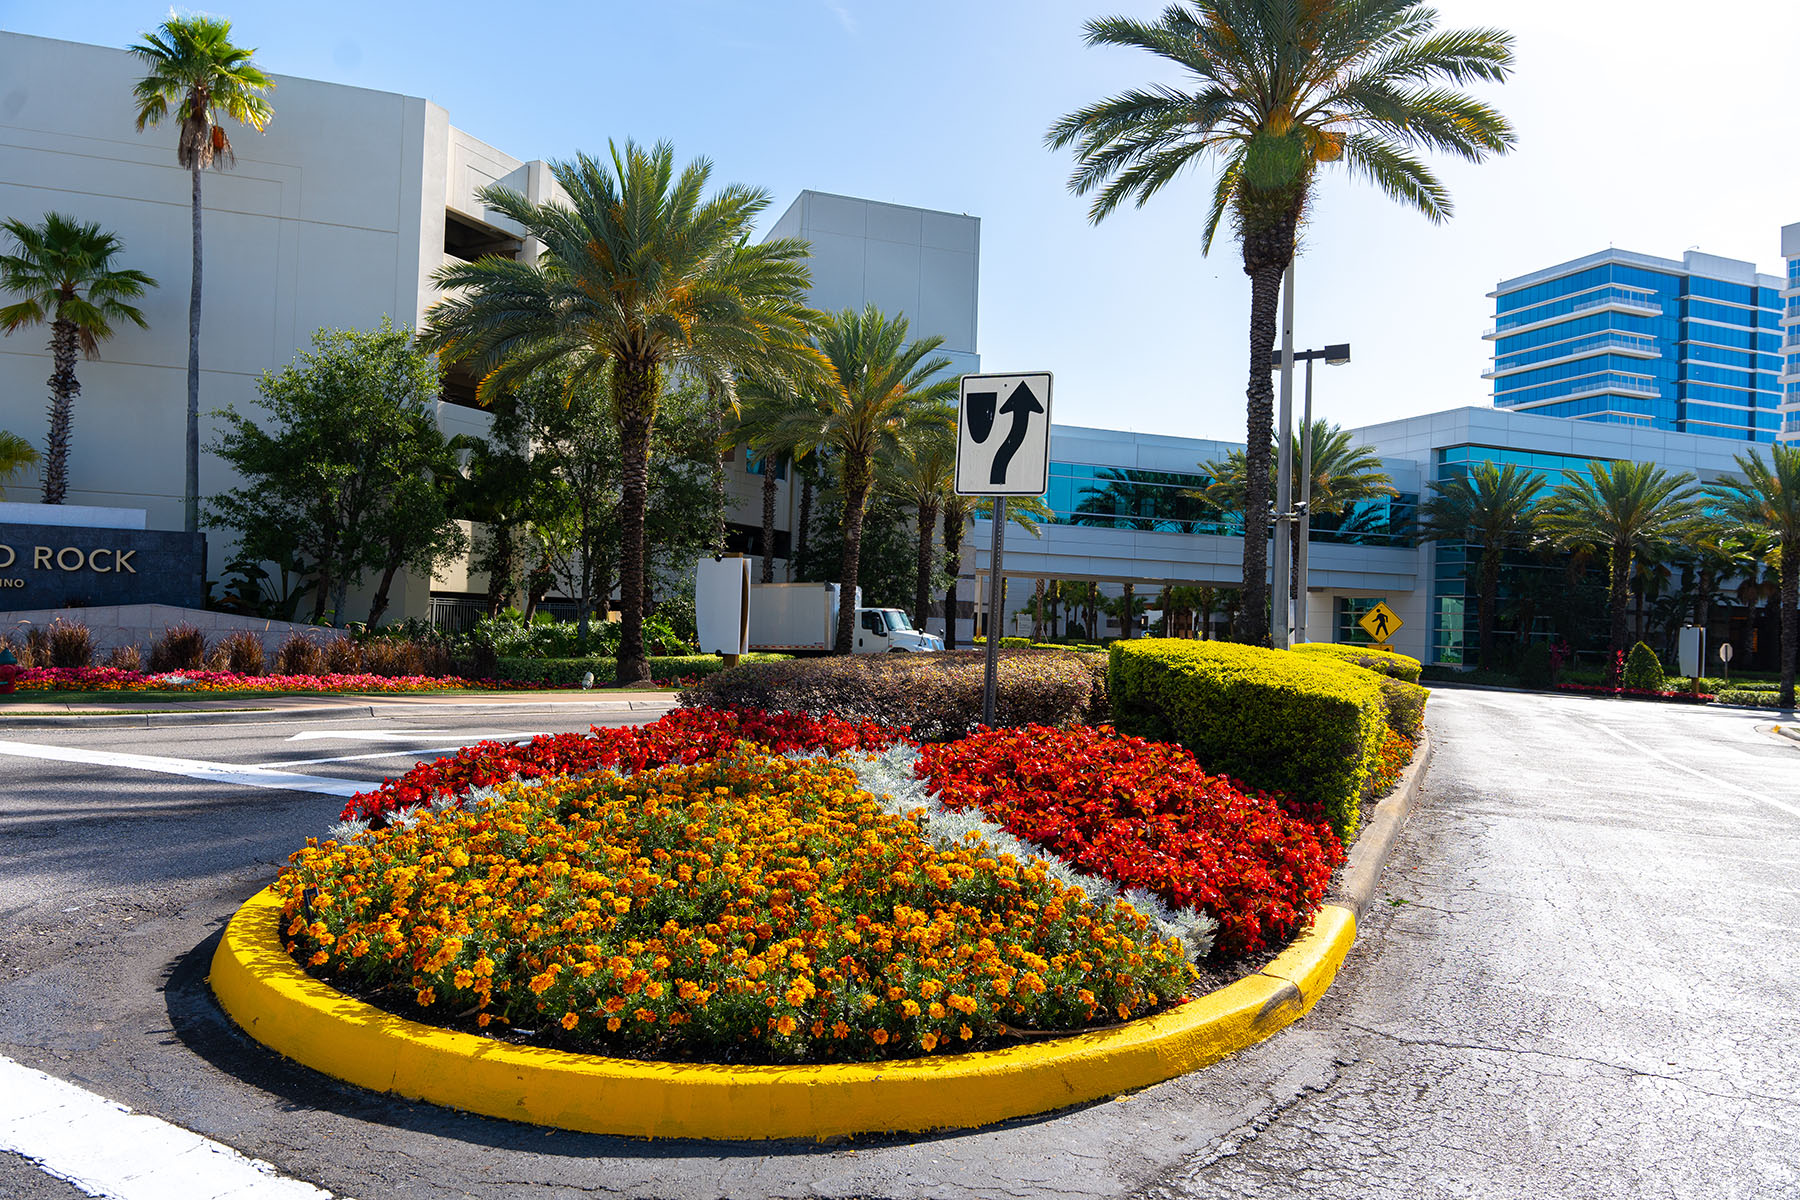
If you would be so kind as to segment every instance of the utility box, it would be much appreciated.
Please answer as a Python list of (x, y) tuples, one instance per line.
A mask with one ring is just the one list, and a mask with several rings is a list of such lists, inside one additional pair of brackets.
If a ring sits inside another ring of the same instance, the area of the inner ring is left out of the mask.
[(1679, 675), (1695, 679), (1703, 673), (1705, 658), (1705, 631), (1702, 627), (1693, 625), (1684, 625), (1679, 632), (1678, 649), (1678, 659)]

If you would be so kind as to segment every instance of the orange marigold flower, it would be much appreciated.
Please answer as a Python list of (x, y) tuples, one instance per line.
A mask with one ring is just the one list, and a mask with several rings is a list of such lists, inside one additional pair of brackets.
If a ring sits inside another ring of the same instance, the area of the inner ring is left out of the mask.
[(577, 1014), (571, 1011), (564, 1014), (561, 1020), (561, 1025), (564, 1030), (573, 1030), (579, 1022), (579, 1018)]

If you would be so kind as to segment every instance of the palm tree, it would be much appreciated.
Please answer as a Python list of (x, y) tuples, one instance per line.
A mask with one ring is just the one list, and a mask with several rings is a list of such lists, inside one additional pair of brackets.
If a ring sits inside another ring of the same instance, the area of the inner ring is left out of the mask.
[(149, 70), (134, 86), (137, 131), (160, 124), (173, 111), (180, 124), (176, 161), (191, 173), (192, 263), (189, 308), (184, 506), (186, 531), (199, 530), (199, 344), (202, 298), (202, 173), (205, 168), (223, 169), (234, 162), (233, 147), (221, 119), (227, 118), (261, 132), (274, 113), (263, 95), (275, 85), (252, 61), (255, 51), (232, 44), (230, 21), (201, 14), (171, 15), (162, 25), (129, 49)]
[(916, 511), (918, 539), (914, 606), (914, 618), (920, 628), (924, 628), (935, 566), (935, 538), (938, 516), (953, 493), (956, 450), (954, 409), (947, 406), (935, 418), (911, 423), (903, 432), (893, 454), (878, 464), (877, 475), (882, 491)]
[[(781, 465), (785, 462), (792, 468), (794, 458), (815, 448), (809, 441), (796, 444), (771, 439), (770, 432), (779, 426), (785, 429), (804, 428), (788, 419), (795, 409), (808, 407), (807, 402), (795, 392), (789, 381), (751, 375), (738, 382), (739, 404), (732, 438), (757, 456), (761, 480), (762, 513), (760, 582), (774, 583), (773, 569), (776, 505)], [(798, 553), (800, 529), (791, 532), (790, 561)]]
[(1504, 467), (1482, 461), (1469, 472), (1428, 484), (1433, 494), (1418, 507), (1418, 522), (1421, 535), (1429, 540), (1464, 542), (1482, 547), (1478, 576), (1479, 665), (1485, 670), (1493, 666), (1495, 612), (1500, 570), (1505, 552), (1530, 541), (1540, 517), (1538, 496), (1545, 479), (1539, 474), (1508, 463)]
[(78, 350), (90, 360), (99, 358), (99, 343), (112, 337), (114, 321), (148, 327), (142, 312), (131, 303), (157, 282), (142, 271), (113, 267), (113, 259), (124, 250), (121, 241), (95, 223), (82, 223), (67, 215), (51, 212), (35, 227), (13, 218), (0, 225), (13, 242), (13, 252), (0, 256), (0, 289), (20, 296), (0, 310), (0, 327), (7, 335), (22, 327), (49, 324), (53, 366), (46, 461), (43, 473), (44, 503), (63, 504), (67, 489), (73, 402), (81, 388), (74, 372)]
[(1724, 519), (1769, 532), (1779, 546), (1780, 701), (1783, 707), (1794, 708), (1797, 649), (1800, 645), (1800, 552), (1795, 551), (1800, 545), (1800, 445), (1777, 444), (1770, 447), (1771, 459), (1766, 462), (1757, 450), (1735, 458), (1741, 475), (1720, 480), (1707, 489), (1707, 497)]
[(1231, 214), (1251, 288), (1242, 641), (1267, 642), (1267, 553), (1272, 400), (1271, 363), (1278, 295), (1321, 164), (1338, 162), (1435, 222), (1449, 217), (1451, 199), (1415, 150), (1440, 150), (1475, 162), (1510, 148), (1515, 140), (1507, 122), (1493, 107), (1444, 83), (1502, 82), (1512, 70), (1512, 36), (1494, 29), (1435, 32), (1436, 13), (1417, 0), (1296, 3), (1292, 0), (1188, 0), (1172, 4), (1153, 22), (1114, 16), (1087, 22), (1087, 44), (1141, 48), (1182, 70), (1181, 84), (1132, 89), (1064, 116), (1046, 134), (1052, 149), (1075, 144), (1077, 165), (1068, 185), (1078, 195), (1096, 193), (1088, 215), (1097, 224), (1128, 198), (1140, 207), (1190, 165), (1211, 160), (1218, 168), (1200, 241), (1208, 251), (1223, 219)]
[(958, 379), (948, 374), (950, 359), (934, 353), (944, 340), (936, 335), (909, 342), (906, 317), (889, 317), (871, 304), (860, 313), (847, 309), (829, 317), (821, 327), (816, 343), (828, 366), (827, 382), (811, 391), (811, 406), (797, 409), (767, 432), (772, 440), (827, 448), (832, 454), (843, 498), (843, 543), (836, 653), (851, 652), (856, 618), (854, 599), (858, 580), (863, 522), (875, 481), (874, 468), (878, 456), (893, 453), (910, 425), (943, 421), (948, 399), (957, 393)]
[(13, 484), (30, 468), (38, 465), (40, 459), (37, 451), (26, 438), (0, 429), (0, 498), (4, 498), (5, 486)]
[(730, 389), (735, 381), (719, 364), (736, 363), (736, 374), (785, 371), (817, 359), (803, 341), (818, 316), (802, 302), (810, 281), (805, 242), (782, 238), (748, 246), (743, 239), (770, 201), (767, 192), (734, 184), (706, 197), (712, 164), (699, 158), (676, 174), (672, 146), (662, 142), (648, 149), (628, 140), (603, 160), (584, 155), (549, 167), (570, 203), (534, 203), (514, 190), (493, 184), (477, 193), (482, 202), (518, 224), (545, 247), (537, 262), (492, 257), (450, 264), (436, 272), (433, 282), (452, 293), (432, 308), (425, 343), (452, 361), (469, 360), (483, 376), (478, 394), (486, 399), (553, 363), (576, 385), (610, 368), (621, 449), (619, 683), (644, 682), (650, 677), (642, 640), (651, 434), (661, 394), (672, 373), (686, 369)]
[(1611, 623), (1609, 645), (1610, 676), (1615, 682), (1628, 644), (1628, 611), (1631, 579), (1635, 556), (1683, 540), (1692, 530), (1699, 511), (1693, 477), (1685, 472), (1670, 473), (1649, 462), (1591, 462), (1585, 472), (1570, 472), (1543, 504), (1542, 528), (1558, 545), (1603, 548), (1609, 553)]

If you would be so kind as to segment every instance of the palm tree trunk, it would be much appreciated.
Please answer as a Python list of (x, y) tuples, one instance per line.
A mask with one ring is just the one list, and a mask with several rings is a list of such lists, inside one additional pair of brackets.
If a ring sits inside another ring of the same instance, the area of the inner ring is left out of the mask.
[(1611, 551), (1610, 577), (1610, 599), (1611, 613), (1608, 679), (1611, 686), (1619, 686), (1623, 655), (1627, 651), (1628, 633), (1629, 584), (1632, 554), (1628, 547), (1614, 546)]
[(802, 479), (802, 489), (796, 529), (792, 536), (794, 540), (793, 557), (797, 559), (801, 551), (805, 549), (810, 524), (813, 499), (813, 485), (811, 477), (807, 476)]
[(1121, 639), (1130, 640), (1135, 637), (1135, 604), (1134, 583), (1127, 582), (1123, 586), (1121, 609)]
[(1270, 642), (1268, 560), (1270, 485), (1270, 448), (1273, 436), (1273, 382), (1270, 368), (1272, 352), (1278, 329), (1277, 313), (1282, 276), (1292, 256), (1293, 228), (1289, 225), (1284, 239), (1279, 232), (1246, 233), (1243, 242), (1244, 269), (1251, 279), (1250, 359), (1246, 398), (1246, 464), (1241, 621), (1239, 641), (1266, 646)]
[(860, 562), (860, 546), (867, 498), (871, 487), (868, 462), (855, 454), (846, 454), (844, 464), (844, 540), (840, 573), (839, 609), (835, 653), (847, 654), (852, 652), (857, 616), (856, 592)]
[(944, 603), (945, 625), (945, 649), (952, 650), (957, 649), (958, 583), (961, 561), (961, 544), (966, 518), (962, 500), (956, 498), (946, 505), (943, 514), (943, 539), (946, 555), (945, 568), (948, 578)]
[(1491, 546), (1484, 551), (1481, 561), (1478, 606), (1479, 665), (1482, 670), (1491, 670), (1494, 665), (1495, 615), (1501, 559), (1501, 552), (1497, 546)]
[(914, 619), (920, 630), (925, 628), (929, 603), (930, 587), (934, 555), (934, 536), (938, 513), (936, 504), (921, 505), (918, 514), (918, 543), (914, 605)]
[(189, 311), (184, 502), (184, 529), (193, 534), (199, 530), (199, 461), (200, 451), (199, 428), (199, 346), (202, 293), (202, 169), (197, 163), (191, 168), (192, 184), (191, 212), (192, 230), (192, 261)]
[(1800, 649), (1800, 545), (1784, 545), (1780, 573), (1780, 703), (1785, 708), (1793, 708), (1795, 704), (1796, 667), (1797, 653)]
[(762, 546), (760, 582), (767, 584), (774, 581), (773, 563), (776, 510), (777, 480), (771, 462), (765, 461), (763, 465), (765, 469), (762, 478), (762, 519), (761, 536)]
[(1035, 581), (1033, 604), (1032, 632), (1031, 639), (1033, 643), (1041, 642), (1043, 638), (1044, 624), (1043, 616), (1044, 612), (1046, 581), (1040, 578)]
[(617, 681), (620, 685), (650, 682), (650, 675), (643, 642), (643, 625), (646, 572), (646, 523), (650, 442), (658, 382), (654, 368), (633, 365), (617, 372), (621, 467), (620, 536), (619, 568), (621, 633), (617, 664)]
[(59, 318), (52, 323), (50, 344), (53, 358), (53, 372), (48, 381), (52, 396), (49, 411), (49, 427), (43, 475), (43, 496), (45, 504), (62, 504), (65, 500), (68, 480), (67, 467), (70, 449), (73, 399), (79, 394), (80, 386), (75, 373), (77, 353), (77, 331), (74, 322)]

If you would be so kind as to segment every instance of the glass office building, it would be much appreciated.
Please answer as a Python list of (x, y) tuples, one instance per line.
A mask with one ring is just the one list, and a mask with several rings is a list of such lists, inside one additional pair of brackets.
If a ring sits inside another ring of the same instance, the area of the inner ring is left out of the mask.
[(1786, 441), (1800, 441), (1800, 223), (1782, 228), (1782, 253), (1785, 260), (1785, 276), (1780, 296), (1782, 307), (1780, 320), (1782, 347), (1782, 372), (1779, 383), (1782, 390), (1781, 417), (1781, 440)]
[(1493, 293), (1497, 320), (1486, 336), (1493, 342), (1493, 403), (1498, 407), (1587, 421), (1758, 442), (1774, 441), (1783, 426), (1783, 288), (1800, 280), (1760, 274), (1752, 264), (1689, 251), (1680, 262), (1610, 249), (1504, 282)]

